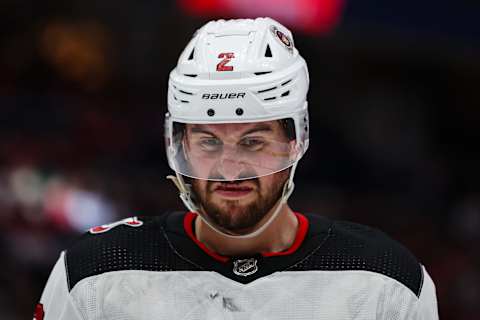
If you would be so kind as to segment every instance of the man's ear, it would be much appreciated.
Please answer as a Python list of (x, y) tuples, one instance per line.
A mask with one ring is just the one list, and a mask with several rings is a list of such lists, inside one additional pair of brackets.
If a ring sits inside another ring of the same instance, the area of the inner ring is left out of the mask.
[(296, 140), (290, 140), (289, 143), (289, 160), (294, 161), (296, 161), (301, 151), (300, 145), (296, 143)]

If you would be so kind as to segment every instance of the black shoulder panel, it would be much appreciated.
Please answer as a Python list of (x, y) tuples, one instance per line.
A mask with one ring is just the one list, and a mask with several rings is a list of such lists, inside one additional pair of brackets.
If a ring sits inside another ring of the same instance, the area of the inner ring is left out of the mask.
[(420, 265), (416, 258), (403, 246), (380, 231), (366, 226), (348, 222), (336, 221), (330, 226), (329, 235), (322, 245), (317, 248), (314, 253), (294, 266), (293, 270), (364, 270), (379, 273), (394, 279), (408, 287), (415, 295), (419, 296), (421, 290), (423, 279), (423, 273)]
[(69, 290), (73, 288), (78, 282), (85, 278), (107, 272), (125, 270), (167, 271), (176, 270), (195, 270), (194, 266), (179, 258), (174, 252), (164, 234), (162, 227), (163, 216), (158, 217), (138, 217), (144, 223), (140, 227), (136, 227), (120, 224), (103, 233), (96, 234), (86, 233), (69, 248), (66, 253), (66, 262)]

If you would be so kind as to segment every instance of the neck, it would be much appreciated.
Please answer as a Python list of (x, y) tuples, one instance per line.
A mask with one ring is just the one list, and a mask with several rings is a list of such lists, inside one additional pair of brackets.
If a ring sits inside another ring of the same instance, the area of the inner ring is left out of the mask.
[[(206, 245), (211, 250), (221, 255), (230, 256), (249, 255), (264, 252), (280, 252), (289, 248), (293, 243), (295, 239), (298, 227), (298, 220), (293, 212), (287, 204), (283, 204), (279, 213), (266, 229), (255, 237), (244, 239), (238, 239), (225, 236), (213, 229), (198, 216), (195, 222), (195, 235), (198, 240)], [(273, 209), (260, 221), (259, 225), (263, 225), (273, 213)]]

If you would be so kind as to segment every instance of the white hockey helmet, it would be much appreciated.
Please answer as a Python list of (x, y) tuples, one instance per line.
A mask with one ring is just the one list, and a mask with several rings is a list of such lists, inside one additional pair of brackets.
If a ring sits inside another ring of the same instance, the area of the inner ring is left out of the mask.
[[(214, 177), (195, 169), (197, 163), (202, 162), (202, 157), (194, 159), (185, 156), (184, 139), (184, 128), (186, 124), (214, 124), (237, 123), (250, 124), (275, 120), (291, 121), (290, 129), (294, 130), (295, 147), (286, 152), (276, 152), (276, 158), (259, 161), (249, 154), (242, 157), (238, 153), (234, 156), (239, 165), (249, 165), (251, 174), (244, 175), (237, 179), (248, 179), (273, 173), (288, 168), (297, 162), (308, 148), (308, 115), (306, 98), (309, 84), (308, 70), (305, 62), (294, 45), (291, 32), (278, 22), (270, 18), (258, 18), (254, 20), (248, 19), (211, 21), (197, 31), (179, 58), (177, 66), (170, 74), (168, 89), (168, 110), (165, 121), (165, 131), (167, 158), (170, 166), (177, 174), (199, 179), (232, 180), (224, 175)], [(272, 149), (285, 151), (285, 146), (278, 143)], [(263, 153), (271, 155), (270, 150)]]

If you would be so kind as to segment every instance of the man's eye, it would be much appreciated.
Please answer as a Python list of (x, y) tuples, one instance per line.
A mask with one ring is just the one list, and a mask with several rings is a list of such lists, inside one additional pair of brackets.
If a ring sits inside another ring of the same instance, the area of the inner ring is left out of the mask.
[(246, 138), (241, 141), (240, 145), (251, 151), (256, 151), (262, 148), (265, 144), (264, 140), (257, 138)]
[(215, 151), (220, 149), (222, 145), (222, 143), (219, 139), (211, 138), (204, 138), (206, 139), (201, 139), (199, 143), (201, 147), (207, 151)]

